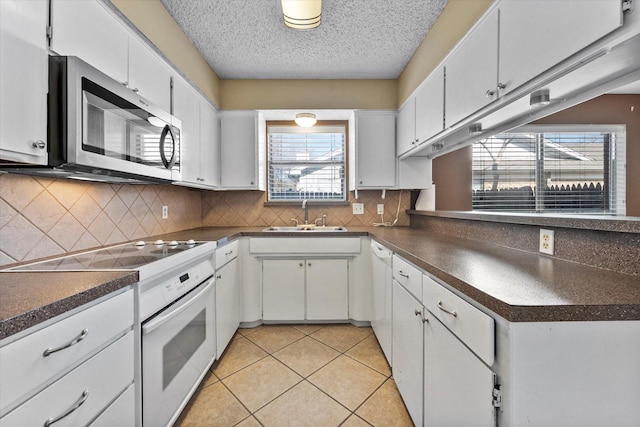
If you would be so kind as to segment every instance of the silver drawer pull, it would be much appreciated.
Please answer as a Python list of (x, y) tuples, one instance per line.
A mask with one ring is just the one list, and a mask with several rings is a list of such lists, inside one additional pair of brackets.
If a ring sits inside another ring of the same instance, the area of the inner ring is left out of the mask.
[(233, 253), (233, 250), (230, 251), (225, 253), (225, 256), (227, 256)]
[(442, 301), (438, 301), (437, 305), (439, 309), (443, 311), (448, 314), (452, 315), (453, 317), (457, 317), (457, 312), (455, 311), (450, 311), (444, 308), (442, 304)]
[(48, 348), (43, 352), (43, 356), (46, 357), (53, 353), (63, 350), (77, 344), (85, 338), (89, 333), (88, 329), (83, 329), (80, 334), (67, 343), (59, 347), (55, 348)]
[(60, 415), (54, 418), (50, 418), (44, 423), (44, 427), (48, 427), (53, 424), (61, 420), (66, 417), (72, 413), (85, 403), (89, 395), (89, 390), (84, 390), (82, 394), (78, 400), (73, 404), (64, 412)]
[(397, 273), (401, 276), (407, 278), (409, 278), (409, 275), (408, 274), (404, 274), (402, 270), (401, 270)]
[(420, 316), (422, 313), (422, 311), (417, 309), (416, 310), (415, 308), (414, 313), (416, 316)]

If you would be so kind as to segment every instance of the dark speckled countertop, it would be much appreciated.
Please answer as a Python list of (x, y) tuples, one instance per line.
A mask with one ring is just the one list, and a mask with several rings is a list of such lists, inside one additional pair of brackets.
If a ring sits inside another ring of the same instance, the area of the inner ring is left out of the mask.
[[(640, 277), (623, 274), (486, 243), (463, 239), (407, 227), (388, 228), (362, 227), (349, 227), (349, 232), (311, 233), (303, 235), (324, 236), (370, 236), (401, 256), (488, 309), (511, 322), (568, 321), (640, 320)], [(136, 282), (138, 273), (108, 272), (2, 272), (0, 276), (0, 340), (99, 297)], [(262, 227), (217, 227), (194, 229), (150, 237), (181, 240), (190, 238), (206, 241), (217, 241), (219, 245), (242, 236), (302, 236), (302, 233), (262, 232)]]
[(0, 340), (8, 337), (106, 295), (138, 282), (138, 272), (115, 272), (101, 271), (99, 272), (0, 272)]

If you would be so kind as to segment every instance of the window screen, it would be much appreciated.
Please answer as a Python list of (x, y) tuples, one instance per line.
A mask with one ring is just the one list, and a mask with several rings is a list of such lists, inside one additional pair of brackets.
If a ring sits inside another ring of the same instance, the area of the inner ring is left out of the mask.
[(302, 200), (304, 199), (315, 200), (346, 201), (346, 196), (346, 125), (316, 126), (312, 128), (301, 128), (297, 126), (280, 126), (267, 125), (268, 139), (268, 201)]
[(570, 126), (557, 128), (528, 126), (512, 132), (499, 134), (475, 143), (473, 149), (473, 210), (480, 210), (601, 214), (625, 215), (624, 198), (625, 191), (624, 176), (624, 127), (618, 126), (581, 128)]

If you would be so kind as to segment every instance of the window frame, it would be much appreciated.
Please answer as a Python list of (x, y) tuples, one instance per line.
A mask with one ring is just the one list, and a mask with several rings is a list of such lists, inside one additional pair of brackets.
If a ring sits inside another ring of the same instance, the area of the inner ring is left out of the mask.
[[(344, 127), (344, 175), (343, 188), (344, 200), (330, 199), (308, 199), (308, 203), (319, 206), (350, 206), (349, 177), (350, 170), (349, 167), (349, 120), (319, 120), (311, 129), (325, 126), (339, 126)], [(270, 127), (291, 127), (295, 129), (304, 129), (297, 125), (294, 121), (267, 120), (265, 130), (265, 155), (266, 163), (265, 174), (266, 192), (264, 206), (299, 205), (304, 199), (290, 199), (270, 200), (270, 185), (269, 176), (271, 160), (269, 154), (269, 131)]]

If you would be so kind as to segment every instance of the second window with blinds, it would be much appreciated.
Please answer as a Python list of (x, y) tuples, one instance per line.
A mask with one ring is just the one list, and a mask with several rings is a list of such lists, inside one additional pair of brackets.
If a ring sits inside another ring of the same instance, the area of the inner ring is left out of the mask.
[(346, 172), (347, 122), (333, 122), (329, 124), (319, 124), (310, 128), (303, 128), (295, 125), (267, 122), (267, 170), (268, 202), (277, 202), (309, 200), (335, 202), (343, 202), (347, 200), (346, 191)]

